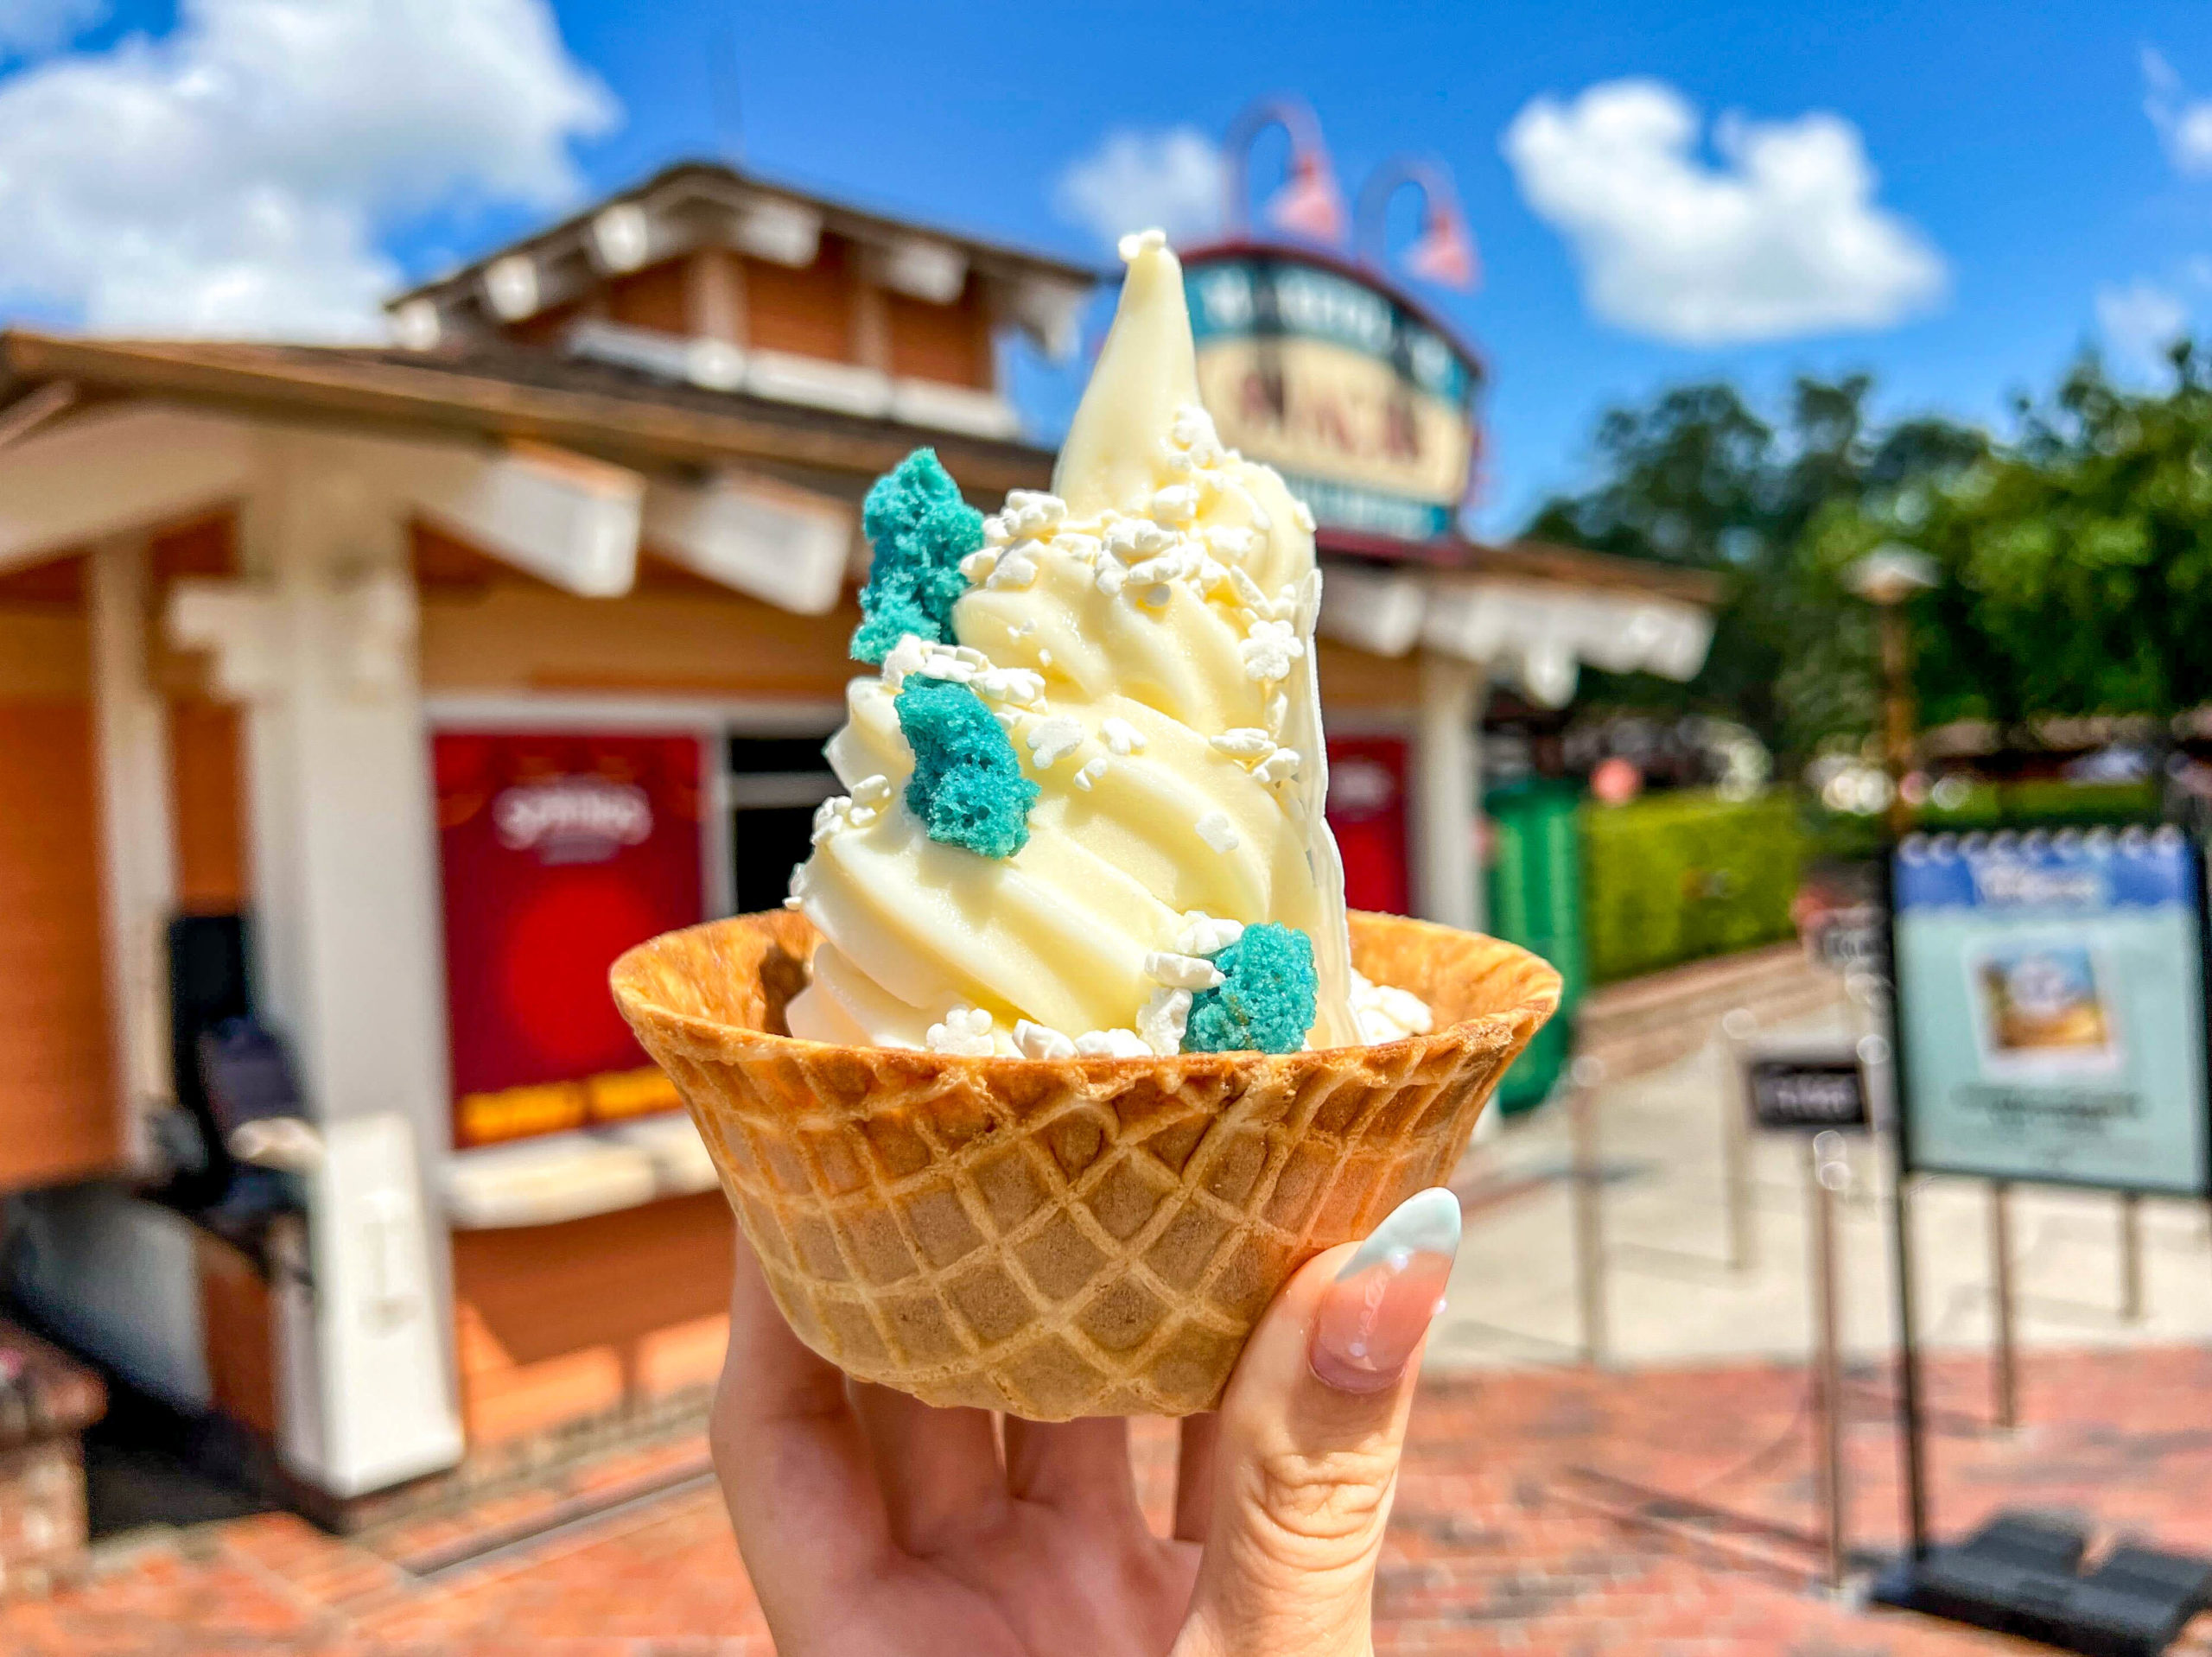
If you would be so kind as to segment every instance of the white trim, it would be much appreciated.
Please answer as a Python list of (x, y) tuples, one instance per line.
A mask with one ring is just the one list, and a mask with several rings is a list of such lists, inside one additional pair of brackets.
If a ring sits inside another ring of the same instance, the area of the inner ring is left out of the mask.
[(744, 390), (759, 397), (830, 409), (863, 417), (890, 418), (893, 388), (890, 377), (880, 371), (779, 351), (754, 348), (747, 355)]
[(969, 256), (962, 249), (926, 235), (911, 234), (894, 237), (888, 244), (870, 249), (863, 267), (880, 285), (904, 295), (943, 307), (957, 301), (965, 287), (969, 268)]
[(152, 1146), (147, 1114), (149, 1104), (171, 1096), (165, 929), (177, 897), (167, 708), (150, 684), (145, 654), (149, 558), (143, 536), (108, 540), (94, 549), (89, 562), (88, 612), (99, 792), (99, 831), (105, 889), (101, 916), (116, 1103), (126, 1164), (135, 1169), (151, 1165)]
[(711, 1189), (719, 1182), (711, 1160), (688, 1114), (680, 1107), (628, 1121), (549, 1134), (456, 1152), (448, 1165), (444, 1184), (445, 1212), (451, 1226), (461, 1230), (538, 1227), (627, 1209)]
[(888, 410), (892, 418), (914, 427), (997, 439), (1012, 439), (1019, 435), (1021, 421), (1011, 404), (996, 392), (932, 380), (903, 378), (892, 381)]
[(1481, 665), (1427, 651), (1419, 660), (1421, 696), (1414, 759), (1412, 831), (1415, 899), (1424, 917), (1465, 931), (1480, 930), (1483, 905), (1475, 832), (1480, 785), (1480, 725), (1488, 679)]
[(724, 735), (801, 736), (833, 733), (846, 716), (842, 702), (734, 698), (691, 698), (600, 693), (550, 693), (544, 695), (497, 693), (452, 693), (428, 697), (423, 707), (432, 729), (470, 727), (494, 730), (565, 729), (622, 731), (713, 727)]
[(397, 460), (394, 481), (413, 506), (488, 553), (582, 597), (613, 597), (628, 593), (634, 579), (644, 479), (639, 474), (558, 449), (521, 444), (492, 454), (412, 445)]
[(730, 809), (728, 727), (718, 725), (702, 731), (702, 779), (705, 799), (702, 840), (703, 907), (708, 919), (721, 919), (735, 912), (734, 837)]
[(727, 473), (698, 487), (656, 479), (646, 488), (643, 512), (643, 534), (657, 550), (694, 574), (799, 614), (827, 614), (838, 604), (856, 532), (858, 513), (845, 501), (767, 479)]
[(241, 494), (251, 477), (254, 456), (251, 429), (238, 421), (185, 411), (157, 403), (140, 403), (92, 411), (38, 430), (0, 452), (0, 571), (31, 562), (96, 539), (180, 519)]
[(1382, 737), (1396, 738), (1412, 741), (1417, 734), (1417, 710), (1410, 707), (1392, 708), (1358, 708), (1345, 709), (1341, 714), (1331, 711), (1324, 702), (1325, 736), (1357, 739)]
[(823, 215), (811, 207), (770, 196), (748, 194), (737, 206), (728, 233), (730, 244), (764, 260), (796, 270), (811, 266), (817, 256)]

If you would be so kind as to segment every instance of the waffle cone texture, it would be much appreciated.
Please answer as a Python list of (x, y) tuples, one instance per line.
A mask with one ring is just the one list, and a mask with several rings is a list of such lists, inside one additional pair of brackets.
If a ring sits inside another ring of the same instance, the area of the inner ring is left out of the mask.
[(1366, 1234), (1405, 1197), (1447, 1178), (1498, 1078), (1557, 1006), (1560, 979), (1548, 964), (1515, 945), (1401, 917), (1356, 913), (1350, 918), (1354, 962), (1369, 979), (1420, 994), (1436, 1015), (1433, 1032), (1386, 1044), (1279, 1055), (1238, 1053), (1044, 1061), (816, 1044), (785, 1035), (784, 1006), (804, 985), (816, 935), (802, 914), (781, 910), (713, 923), (654, 938), (618, 959), (610, 978), (620, 1011), (683, 1095), (781, 1311), (803, 1342), (849, 1374), (941, 1406), (976, 1406), (1039, 1420), (1141, 1413), (1179, 1415), (1214, 1407), (1251, 1327), (1288, 1275), (1315, 1253)]

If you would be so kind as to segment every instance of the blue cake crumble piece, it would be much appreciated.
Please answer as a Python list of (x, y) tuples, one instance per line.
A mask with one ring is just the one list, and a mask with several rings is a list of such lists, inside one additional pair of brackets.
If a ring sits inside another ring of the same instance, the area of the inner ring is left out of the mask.
[(1194, 994), (1181, 1049), (1185, 1052), (1260, 1051), (1280, 1054), (1300, 1051), (1316, 1015), (1318, 987), (1312, 942), (1304, 932), (1275, 923), (1248, 925), (1239, 938), (1210, 957), (1224, 976), (1223, 984)]
[(958, 567), (963, 558), (985, 544), (982, 515), (963, 500), (957, 486), (930, 448), (923, 447), (874, 484), (865, 499), (861, 523), (873, 550), (869, 578), (860, 597), (864, 619), (854, 636), (850, 654), (857, 662), (879, 665), (903, 634), (912, 633), (930, 643), (951, 643), (951, 606), (969, 585)]
[(1008, 858), (1022, 848), (1029, 838), (1027, 813), (1041, 790), (1024, 775), (1011, 740), (975, 692), (963, 683), (916, 676), (908, 676), (894, 701), (895, 714), (916, 760), (904, 797), (931, 839), (995, 858)]

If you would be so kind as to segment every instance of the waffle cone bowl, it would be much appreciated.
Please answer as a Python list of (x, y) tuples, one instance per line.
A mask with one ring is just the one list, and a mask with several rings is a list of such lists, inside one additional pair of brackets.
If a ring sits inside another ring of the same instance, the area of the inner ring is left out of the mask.
[(1314, 1253), (1366, 1234), (1404, 1197), (1446, 1178), (1497, 1080), (1557, 1005), (1560, 977), (1536, 956), (1505, 943), (1401, 917), (1356, 913), (1350, 919), (1354, 962), (1370, 979), (1421, 995), (1435, 1013), (1434, 1032), (1387, 1044), (1278, 1055), (1244, 1053), (1045, 1061), (816, 1044), (785, 1035), (784, 1006), (804, 985), (816, 935), (801, 914), (777, 910), (669, 933), (624, 954), (610, 975), (620, 1011), (685, 1098), (780, 1310), (801, 1340), (848, 1373), (941, 1406), (976, 1406), (1039, 1420), (1139, 1413), (1182, 1415), (1215, 1406), (1253, 1324), (1288, 1276)]

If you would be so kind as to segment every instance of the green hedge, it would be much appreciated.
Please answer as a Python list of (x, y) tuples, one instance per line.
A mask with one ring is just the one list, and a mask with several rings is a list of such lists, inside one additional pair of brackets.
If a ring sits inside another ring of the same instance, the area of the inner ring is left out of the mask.
[(1586, 930), (1591, 979), (1597, 983), (1616, 981), (1691, 961), (1778, 942), (1794, 936), (1792, 911), (1807, 841), (1793, 792), (1779, 789), (1754, 800), (1732, 803), (1704, 790), (1660, 794), (1614, 808), (1591, 803), (1583, 809)]

